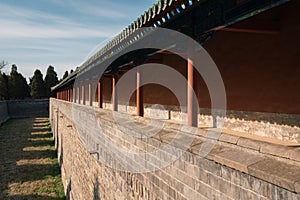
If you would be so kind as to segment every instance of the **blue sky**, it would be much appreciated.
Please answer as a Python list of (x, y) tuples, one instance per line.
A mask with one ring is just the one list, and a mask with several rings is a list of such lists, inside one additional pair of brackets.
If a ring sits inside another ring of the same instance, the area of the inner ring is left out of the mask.
[(0, 0), (0, 61), (4, 60), (9, 63), (3, 71), (6, 73), (10, 73), (11, 64), (16, 64), (19, 71), (27, 78), (32, 76), (35, 69), (40, 69), (44, 75), (48, 66), (53, 65), (58, 73), (59, 77), (63, 76), (64, 71), (74, 69), (91, 56), (92, 50), (104, 44), (121, 31), (153, 5), (158, 0), (56, 0)]

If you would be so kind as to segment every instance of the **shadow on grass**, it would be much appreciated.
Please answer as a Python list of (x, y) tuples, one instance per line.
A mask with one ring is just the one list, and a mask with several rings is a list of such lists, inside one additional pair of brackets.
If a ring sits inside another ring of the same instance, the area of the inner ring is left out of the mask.
[(36, 147), (40, 147), (53, 146), (54, 144), (54, 142), (52, 141), (49, 140), (53, 138), (44, 139), (46, 138), (42, 139), (38, 139), (34, 138), (35, 139), (29, 138), (28, 137), (29, 142), (30, 140), (31, 146)]
[[(60, 170), (56, 156), (56, 152), (54, 148), (54, 142), (47, 126), (47, 120), (41, 119), (13, 119), (4, 124), (0, 128), (0, 181), (0, 199), (51, 199), (65, 199), (63, 186), (61, 180)], [(37, 124), (45, 124), (37, 129), (33, 129)], [(40, 130), (38, 134), (36, 134), (36, 130)]]
[(23, 159), (31, 160), (36, 159), (42, 159), (46, 158), (55, 159), (56, 157), (55, 150), (49, 149), (45, 149), (47, 150), (33, 151), (25, 151), (23, 155)]
[(63, 197), (52, 197), (48, 196), (36, 195), (10, 195), (6, 197), (2, 200), (10, 200), (14, 199), (15, 200), (15, 199), (30, 200), (64, 200), (67, 198)]
[(41, 127), (35, 128), (35, 126), (32, 130), (32, 133), (39, 132), (45, 132), (49, 131), (49, 128), (48, 127), (44, 128), (46, 127), (42, 128)]
[(29, 138), (29, 139), (33, 139), (38, 138), (36, 139), (45, 138), (52, 138), (52, 136), (53, 136), (51, 132), (47, 131), (49, 132), (46, 134), (32, 134)]

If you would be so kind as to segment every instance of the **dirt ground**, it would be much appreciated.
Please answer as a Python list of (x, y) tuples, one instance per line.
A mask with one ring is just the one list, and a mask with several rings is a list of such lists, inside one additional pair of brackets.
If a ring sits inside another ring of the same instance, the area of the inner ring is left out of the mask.
[(60, 170), (58, 164), (52, 136), (49, 123), (47, 118), (40, 118), (30, 119), (13, 119), (0, 126), (0, 199), (42, 199), (44, 200), (65, 199), (63, 187), (61, 180)]

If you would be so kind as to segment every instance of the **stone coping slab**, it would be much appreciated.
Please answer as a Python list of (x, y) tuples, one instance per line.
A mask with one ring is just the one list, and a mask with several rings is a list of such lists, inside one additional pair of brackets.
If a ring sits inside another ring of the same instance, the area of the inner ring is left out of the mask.
[(253, 176), (274, 184), (294, 192), (298, 192), (297, 191), (299, 189), (298, 187), (296, 191), (296, 186), (297, 183), (297, 188), (300, 181), (300, 167), (298, 166), (292, 165), (272, 159), (265, 159), (248, 166), (248, 173)]

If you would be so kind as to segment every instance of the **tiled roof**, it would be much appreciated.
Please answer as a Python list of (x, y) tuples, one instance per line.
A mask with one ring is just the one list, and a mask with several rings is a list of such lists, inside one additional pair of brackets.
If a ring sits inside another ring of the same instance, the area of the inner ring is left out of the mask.
[[(83, 72), (96, 65), (96, 64), (105, 60), (113, 54), (121, 51), (135, 42), (142, 39), (147, 34), (147, 30), (151, 31), (157, 27), (164, 27), (178, 17), (191, 10), (200, 6), (204, 7), (206, 5), (210, 6), (215, 3), (226, 4), (220, 0), (158, 0), (158, 3), (155, 4), (144, 13), (110, 41), (102, 48), (81, 65), (76, 71), (71, 74), (59, 84), (51, 89), (54, 90), (73, 80), (79, 72)], [(233, 10), (227, 13), (228, 22), (224, 21), (224, 26), (237, 22), (257, 14), (277, 5), (279, 5), (290, 0), (251, 0), (247, 3), (243, 4), (237, 10)], [(226, 3), (237, 5), (237, 0), (227, 0)], [(143, 27), (149, 27), (141, 32), (137, 31), (137, 30)], [(249, 3), (254, 7), (247, 7)], [(211, 5), (205, 4), (207, 1)], [(204, 33), (202, 29), (200, 33)]]

